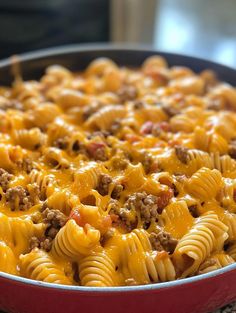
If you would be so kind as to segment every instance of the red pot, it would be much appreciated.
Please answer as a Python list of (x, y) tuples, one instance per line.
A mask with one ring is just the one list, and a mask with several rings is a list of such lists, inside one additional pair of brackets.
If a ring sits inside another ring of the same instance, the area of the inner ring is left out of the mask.
[(132, 313), (130, 312), (141, 313), (145, 312), (152, 313), (194, 313), (209, 312), (226, 304), (236, 299), (236, 267), (234, 264), (223, 269), (191, 278), (161, 284), (131, 287), (98, 288), (94, 288), (70, 286), (64, 286), (39, 282), (13, 276), (6, 274), (2, 274), (0, 278), (0, 308), (10, 313), (90, 313), (94, 312), (101, 313)]
[[(141, 313), (145, 312), (152, 313), (194, 313), (209, 312), (236, 299), (236, 263), (225, 268), (216, 271), (191, 278), (165, 283), (141, 286), (105, 288), (94, 288), (71, 286), (64, 286), (39, 282), (17, 277), (0, 272), (0, 309), (10, 312), (21, 313), (100, 313)], [(47, 50), (40, 52), (20, 56), (24, 79), (39, 78), (46, 66), (53, 64), (60, 64), (74, 70), (82, 69), (94, 58), (103, 56), (111, 58), (119, 64), (134, 66), (139, 66), (147, 56), (159, 54), (165, 57), (170, 65), (180, 65), (190, 67), (196, 72), (209, 68), (215, 71), (220, 79), (235, 84), (236, 70), (208, 61), (190, 57), (142, 49), (118, 48), (106, 46), (73, 46), (69, 47)], [(10, 64), (9, 60), (0, 61), (0, 85), (11, 83)]]

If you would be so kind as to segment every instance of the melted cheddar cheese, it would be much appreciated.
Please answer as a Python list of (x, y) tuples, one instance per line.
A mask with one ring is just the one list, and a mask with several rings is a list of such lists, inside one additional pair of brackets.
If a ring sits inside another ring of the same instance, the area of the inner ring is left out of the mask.
[(151, 56), (137, 70), (119, 66), (107, 58), (97, 59), (90, 63), (84, 72), (73, 72), (59, 65), (49, 66), (39, 81), (23, 81), (18, 75), (11, 87), (0, 87), (0, 271), (50, 283), (103, 287), (157, 283), (207, 272), (233, 263), (235, 259), (236, 225), (236, 113), (236, 88), (219, 81), (210, 69), (197, 74), (190, 69), (180, 66), (168, 67), (166, 60), (159, 56)]

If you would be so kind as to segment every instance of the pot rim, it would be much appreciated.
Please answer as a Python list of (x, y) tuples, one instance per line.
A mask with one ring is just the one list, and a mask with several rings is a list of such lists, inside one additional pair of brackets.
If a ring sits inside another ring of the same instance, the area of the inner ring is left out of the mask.
[[(212, 61), (206, 58), (199, 57), (193, 54), (184, 54), (166, 51), (162, 50), (158, 50), (154, 47), (150, 45), (140, 44), (124, 44), (120, 43), (116, 44), (110, 43), (88, 43), (84, 44), (72, 44), (53, 47), (42, 49), (35, 50), (19, 54), (15, 54), (14, 56), (17, 56), (20, 62), (25, 62), (41, 58), (45, 58), (54, 56), (61, 55), (68, 53), (84, 52), (109, 51), (121, 51), (140, 52), (144, 52), (169, 56), (169, 57), (174, 56), (182, 57), (183, 58), (194, 61), (199, 61), (207, 63), (210, 65), (213, 65), (223, 67), (227, 70), (236, 72), (236, 68), (223, 64), (218, 62)], [(0, 60), (0, 68), (7, 67), (11, 65), (11, 56)], [(176, 64), (180, 66), (182, 64)]]
[[(148, 291), (161, 290), (167, 288), (179, 287), (187, 285), (193, 284), (229, 273), (232, 271), (236, 270), (236, 262), (223, 268), (197, 276), (166, 282), (153, 284), (134, 286), (106, 287), (94, 287), (62, 285), (38, 281), (17, 276), (3, 272), (0, 272), (0, 278), (6, 279), (10, 281), (27, 285), (52, 289), (57, 289), (67, 291), (75, 291), (87, 293), (116, 293), (133, 292)], [(211, 61), (204, 58), (200, 58), (190, 55), (186, 55), (156, 50), (154, 47), (145, 45), (123, 44), (73, 44), (71, 45), (61, 46), (29, 52), (17, 55), (20, 62), (24, 62), (70, 53), (82, 52), (111, 51), (117, 51), (149, 52), (155, 54), (168, 55), (169, 57), (174, 56), (178, 56), (194, 61), (199, 61), (208, 63), (209, 65), (220, 66), (227, 70), (236, 72), (234, 68)], [(10, 71), (11, 61), (11, 57), (0, 60), (0, 72), (2, 68), (9, 67)]]
[(203, 281), (228, 274), (232, 271), (236, 271), (236, 263), (235, 263), (219, 269), (215, 270), (214, 271), (196, 276), (181, 279), (172, 281), (152, 284), (145, 285), (131, 286), (106, 287), (94, 287), (63, 285), (39, 281), (26, 278), (10, 274), (4, 272), (0, 272), (0, 284), (1, 282), (1, 278), (9, 280), (13, 282), (20, 283), (24, 285), (30, 285), (36, 287), (41, 287), (51, 289), (57, 289), (67, 291), (74, 291), (86, 293), (91, 292), (100, 294), (101, 293), (125, 293), (130, 292), (151, 291), (160, 290), (168, 288), (180, 287), (184, 286), (198, 283)]

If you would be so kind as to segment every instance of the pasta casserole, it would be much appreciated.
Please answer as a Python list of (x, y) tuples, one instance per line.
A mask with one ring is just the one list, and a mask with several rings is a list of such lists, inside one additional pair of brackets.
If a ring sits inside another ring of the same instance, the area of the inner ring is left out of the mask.
[(0, 87), (0, 271), (40, 281), (59, 284), (104, 287), (159, 283), (201, 274), (224, 267), (236, 262), (236, 89), (229, 84), (219, 81), (211, 69), (196, 74), (189, 68), (178, 66), (169, 67), (165, 59), (160, 56), (153, 56), (146, 59), (139, 68), (120, 67), (108, 58), (94, 59), (83, 72), (73, 72), (59, 65), (49, 66), (39, 81), (24, 81), (18, 76), (10, 87)]

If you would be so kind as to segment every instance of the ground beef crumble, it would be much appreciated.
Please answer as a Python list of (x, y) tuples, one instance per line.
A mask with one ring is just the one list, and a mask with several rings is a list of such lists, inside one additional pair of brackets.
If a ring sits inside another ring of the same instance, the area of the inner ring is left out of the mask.
[[(103, 196), (107, 195), (109, 192), (109, 188), (111, 183), (113, 182), (112, 177), (106, 174), (102, 174), (99, 176), (98, 183), (98, 184), (96, 188), (99, 193)], [(111, 196), (114, 199), (118, 199), (120, 196), (124, 188), (124, 186), (118, 183), (116, 183), (112, 191)]]
[(111, 197), (114, 199), (119, 199), (123, 190), (124, 190), (124, 186), (120, 184), (116, 184), (114, 187), (113, 192), (112, 190)]
[(163, 135), (163, 130), (161, 128), (158, 124), (154, 124), (152, 128), (151, 132), (154, 137), (161, 137), (162, 133)]
[(197, 204), (195, 204), (188, 207), (188, 208), (191, 215), (195, 218), (197, 218), (199, 216), (197, 208)]
[(233, 192), (233, 199), (235, 203), (236, 201), (236, 189), (234, 189)]
[(85, 121), (91, 116), (99, 110), (102, 104), (97, 102), (98, 103), (95, 103), (89, 106), (85, 106), (83, 109), (82, 116), (84, 121)]
[(127, 167), (129, 163), (128, 159), (127, 159), (124, 154), (124, 156), (116, 156), (112, 157), (112, 159), (111, 160), (113, 169), (118, 170), (123, 170)]
[(121, 128), (122, 126), (121, 120), (119, 119), (115, 119), (112, 124), (110, 128), (111, 135), (112, 133), (113, 135), (117, 133)]
[(90, 157), (97, 161), (106, 161), (108, 158), (106, 150), (106, 144), (103, 142), (90, 142), (86, 147), (87, 152)]
[(35, 248), (40, 248), (48, 252), (49, 251), (51, 250), (52, 244), (52, 240), (49, 239), (51, 238), (42, 238), (40, 239), (35, 236), (30, 239), (29, 246), (30, 250), (33, 250)]
[(107, 241), (112, 238), (115, 234), (115, 228), (111, 227), (113, 228), (109, 228), (108, 231), (105, 232), (101, 237), (100, 242), (103, 247)]
[(0, 185), (5, 193), (8, 187), (8, 185), (10, 181), (13, 177), (13, 175), (9, 173), (5, 170), (2, 168), (0, 168)]
[(137, 217), (136, 212), (133, 208), (132, 210), (127, 209), (129, 208), (121, 207), (119, 201), (112, 199), (111, 199), (108, 205), (109, 214), (112, 216), (118, 217), (116, 218), (118, 219), (114, 219), (113, 226), (118, 225), (122, 226), (128, 231), (132, 231), (137, 225)]
[(5, 111), (9, 109), (12, 109), (22, 111), (24, 110), (22, 103), (21, 103), (18, 101), (13, 99), (11, 100), (6, 100), (5, 102), (1, 102), (0, 105), (0, 109)]
[(33, 162), (30, 158), (25, 158), (22, 160), (17, 162), (17, 167), (23, 171), (24, 171), (29, 174), (35, 167), (34, 163)]
[(109, 191), (109, 187), (112, 181), (112, 179), (109, 175), (105, 174), (101, 174), (99, 177), (98, 182), (97, 188), (96, 188), (99, 193), (103, 196), (107, 195)]
[(216, 264), (216, 260), (212, 259), (209, 259), (203, 263), (200, 267), (198, 273), (198, 274), (202, 274), (204, 271), (206, 269), (211, 266), (214, 266)]
[(180, 113), (179, 112), (176, 108), (175, 108), (169, 105), (162, 105), (161, 107), (164, 112), (169, 116), (167, 117), (171, 117), (170, 118)]
[[(71, 146), (69, 150), (69, 152), (73, 155), (85, 155), (83, 156), (88, 157), (87, 149), (84, 143), (80, 142), (77, 140), (75, 140)], [(69, 146), (69, 143), (68, 144)]]
[(47, 231), (46, 231), (49, 236), (52, 235), (53, 239), (55, 237), (54, 235), (55, 231), (53, 229), (57, 230), (57, 231), (63, 226), (64, 226), (67, 220), (67, 218), (61, 211), (47, 208), (42, 212), (43, 220), (43, 222), (47, 224), (48, 226)]
[(168, 204), (170, 200), (171, 197), (173, 197), (173, 191), (170, 187), (168, 191), (163, 191), (160, 195), (156, 196), (151, 194), (147, 194), (146, 192), (138, 192), (131, 195), (129, 197), (124, 205), (125, 208), (130, 211), (132, 210), (140, 212), (140, 216), (143, 222), (143, 226), (146, 230), (148, 228), (152, 220), (153, 220), (157, 221), (158, 219), (159, 214), (161, 214), (163, 210)]
[(133, 107), (136, 111), (137, 110), (141, 109), (145, 107), (145, 102), (140, 100), (138, 100), (134, 101), (134, 103)]
[(158, 171), (158, 164), (152, 156), (153, 155), (151, 155), (147, 153), (146, 152), (143, 156), (142, 160), (141, 161), (142, 164), (145, 172), (147, 174), (151, 174), (149, 173), (154, 172)]
[(175, 148), (175, 153), (177, 157), (183, 164), (187, 164), (188, 162), (188, 149), (182, 146), (176, 145)]
[(105, 147), (100, 147), (102, 148), (98, 148), (94, 154), (94, 160), (101, 161), (106, 161), (108, 158), (106, 154), (106, 150)]
[(131, 86), (126, 85), (124, 86), (123, 86), (119, 89), (118, 93), (117, 93), (121, 102), (123, 103), (127, 101), (136, 99), (138, 94), (136, 87), (129, 85)]
[(39, 199), (39, 189), (37, 185), (35, 184), (30, 184), (25, 188), (21, 186), (18, 186), (10, 188), (7, 190), (5, 196), (7, 204), (9, 205), (12, 211), (18, 210), (22, 210), (23, 211), (27, 210), (37, 203)]
[(236, 139), (235, 139), (230, 142), (228, 154), (229, 154), (231, 158), (236, 159)]
[(178, 240), (174, 238), (168, 233), (164, 231), (160, 231), (159, 233), (152, 232), (150, 235), (150, 241), (152, 246), (154, 250), (160, 251), (164, 250), (172, 254), (173, 253), (178, 242)]
[(129, 196), (122, 208), (117, 200), (111, 200), (108, 206), (109, 213), (118, 216), (119, 221), (121, 221), (125, 225), (126, 229), (130, 231), (136, 227), (137, 223), (137, 213), (140, 212), (140, 216), (143, 222), (143, 228), (147, 230), (150, 225), (151, 221), (157, 221), (159, 215), (162, 211), (164, 207), (168, 204), (171, 196), (173, 196), (173, 192), (168, 191), (158, 196), (152, 195), (145, 192), (140, 192), (134, 193)]
[(104, 140), (109, 136), (110, 136), (110, 132), (105, 130), (100, 130), (102, 131), (96, 131), (88, 135), (88, 137), (87, 137), (89, 140), (94, 138), (99, 137)]
[(44, 211), (42, 213), (43, 221), (47, 226), (46, 230), (45, 231), (44, 237), (40, 238), (34, 237), (31, 238), (30, 243), (30, 249), (32, 249), (36, 247), (43, 249), (46, 251), (50, 251), (52, 246), (52, 242), (58, 232), (62, 226), (64, 226), (67, 220), (67, 218), (61, 211), (57, 210), (50, 209), (47, 207), (43, 206)]
[(52, 145), (53, 146), (58, 148), (62, 150), (64, 150), (68, 148), (69, 140), (69, 138), (67, 137), (62, 137), (64, 138), (59, 138), (54, 141)]
[(152, 135), (156, 137), (161, 137), (159, 138), (163, 139), (167, 138), (167, 133), (170, 132), (171, 132), (171, 127), (169, 123), (164, 121), (163, 122), (157, 123), (153, 125), (152, 131)]
[(154, 123), (150, 121), (146, 121), (142, 126), (140, 130), (140, 133), (143, 135), (147, 135), (151, 134), (155, 137), (158, 137), (163, 140), (166, 141), (168, 140), (168, 132), (171, 132), (171, 127), (169, 123), (164, 121), (163, 122), (155, 123)]
[(158, 199), (157, 197), (153, 195), (149, 195), (145, 192), (139, 192), (135, 193), (130, 196), (129, 197), (124, 206), (129, 210), (131, 210), (140, 211), (140, 215), (142, 219), (146, 224), (150, 223), (152, 219), (156, 219), (158, 216), (158, 205), (157, 203)]

